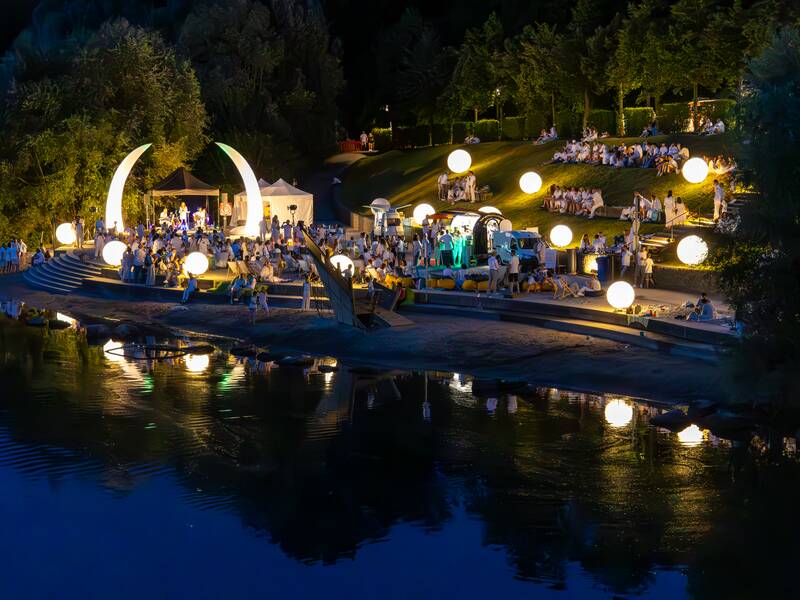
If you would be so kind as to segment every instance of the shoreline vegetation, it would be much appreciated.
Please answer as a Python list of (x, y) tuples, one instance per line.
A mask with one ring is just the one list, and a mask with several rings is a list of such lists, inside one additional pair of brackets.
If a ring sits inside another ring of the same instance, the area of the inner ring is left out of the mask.
[(122, 333), (131, 339), (144, 335), (208, 335), (232, 339), (274, 350), (334, 357), (351, 365), (363, 365), (389, 370), (464, 372), (479, 378), (521, 380), (541, 386), (566, 388), (576, 391), (611, 393), (671, 403), (684, 403), (702, 400), (725, 401), (721, 366), (692, 359), (669, 355), (617, 342), (581, 335), (554, 331), (534, 326), (469, 318), (419, 314), (409, 315), (416, 326), (402, 330), (390, 329), (366, 333), (338, 325), (329, 314), (274, 308), (270, 318), (262, 318), (254, 326), (250, 324), (248, 311), (237, 305), (180, 305), (162, 302), (129, 302), (77, 294), (62, 296), (28, 289), (19, 275), (0, 278), (0, 298), (24, 301), (29, 306), (40, 309), (58, 310), (87, 323), (112, 322), (107, 338)]

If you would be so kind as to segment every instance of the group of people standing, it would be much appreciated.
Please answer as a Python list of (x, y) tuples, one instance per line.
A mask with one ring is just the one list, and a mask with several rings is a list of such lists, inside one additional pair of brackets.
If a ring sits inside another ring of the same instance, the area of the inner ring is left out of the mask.
[(463, 201), (474, 203), (477, 199), (477, 180), (474, 172), (470, 170), (465, 176), (451, 178), (447, 171), (441, 173), (437, 179), (437, 190), (439, 200), (451, 204)]
[[(4, 244), (0, 244), (0, 273), (14, 273), (20, 270), (20, 265), (25, 265), (27, 258), (27, 246), (22, 239), (14, 239)], [(39, 253), (41, 249), (37, 249), (37, 254)]]

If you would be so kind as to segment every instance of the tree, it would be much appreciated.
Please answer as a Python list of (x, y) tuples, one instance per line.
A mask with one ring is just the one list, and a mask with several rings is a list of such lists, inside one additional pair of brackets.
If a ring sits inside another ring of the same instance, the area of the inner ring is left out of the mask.
[(562, 55), (563, 39), (554, 27), (541, 23), (534, 27), (526, 26), (516, 43), (516, 54), (519, 60), (516, 77), (518, 102), (531, 110), (537, 101), (544, 100), (549, 104), (553, 125), (557, 123), (556, 104), (556, 97), (563, 92), (567, 73), (562, 69), (565, 62)]
[(468, 29), (458, 53), (458, 58), (453, 73), (451, 84), (461, 101), (462, 108), (473, 111), (474, 121), (478, 122), (478, 114), (491, 106), (499, 106), (509, 93), (504, 78), (503, 59), (504, 43), (503, 30), (496, 14), (492, 13), (480, 29)]
[(745, 328), (733, 375), (739, 400), (767, 400), (776, 408), (790, 400), (796, 409), (800, 391), (797, 374), (800, 369), (800, 165), (793, 153), (780, 150), (793, 147), (800, 138), (800, 30), (786, 29), (778, 33), (760, 56), (750, 61), (745, 79), (746, 89), (740, 112), (740, 132), (744, 140), (738, 160), (759, 196), (742, 215), (741, 222), (729, 244), (723, 248), (716, 262), (721, 286)]

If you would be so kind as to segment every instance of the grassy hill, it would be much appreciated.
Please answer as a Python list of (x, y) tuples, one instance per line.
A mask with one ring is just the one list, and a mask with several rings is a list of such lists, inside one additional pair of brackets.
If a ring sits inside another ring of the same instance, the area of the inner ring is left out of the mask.
[[(600, 188), (606, 205), (629, 206), (636, 190), (645, 194), (654, 193), (662, 200), (670, 188), (675, 196), (681, 196), (690, 211), (709, 215), (713, 209), (712, 176), (702, 184), (688, 184), (680, 174), (657, 177), (655, 169), (628, 168), (624, 169), (578, 164), (547, 164), (554, 152), (563, 146), (563, 140), (535, 146), (529, 142), (490, 142), (466, 147), (473, 159), (472, 167), (480, 186), (488, 184), (494, 194), (491, 203), (510, 219), (516, 229), (537, 226), (543, 234), (559, 222), (569, 225), (575, 234), (574, 244), (578, 243), (583, 233), (593, 234), (600, 230), (609, 235), (617, 234), (626, 229), (626, 222), (609, 219), (591, 219), (550, 213), (541, 209), (542, 199), (550, 185)], [(346, 173), (342, 188), (344, 202), (354, 211), (367, 212), (363, 207), (377, 197), (386, 197), (395, 206), (428, 202), (438, 210), (448, 207), (437, 200), (436, 179), (445, 168), (447, 155), (458, 146), (439, 146), (408, 151), (393, 151), (358, 161)], [(692, 156), (726, 154), (733, 153), (733, 136), (727, 135), (707, 137), (689, 135), (658, 136), (653, 141), (679, 142), (689, 147)], [(528, 170), (536, 170), (543, 179), (542, 191), (531, 196), (522, 193), (518, 185), (519, 177)], [(664, 229), (660, 224), (643, 225), (642, 232)], [(636, 138), (610, 138), (607, 143), (631, 142)], [(456, 208), (477, 209), (478, 205), (459, 203)]]

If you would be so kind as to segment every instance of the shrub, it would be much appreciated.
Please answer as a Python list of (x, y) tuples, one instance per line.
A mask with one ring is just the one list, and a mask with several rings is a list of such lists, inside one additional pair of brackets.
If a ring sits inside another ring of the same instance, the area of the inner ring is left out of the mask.
[(389, 151), (392, 147), (391, 129), (387, 128), (373, 128), (372, 133), (375, 143), (375, 149), (379, 151)]
[(626, 135), (631, 136), (638, 136), (655, 118), (655, 113), (651, 107), (633, 107), (624, 109)]
[(503, 139), (520, 140), (525, 136), (525, 117), (521, 117), (508, 117), (503, 119)]
[(414, 147), (422, 147), (430, 145), (430, 136), (429, 125), (417, 125), (409, 128), (409, 135), (408, 139), (411, 146)]
[(498, 120), (490, 119), (485, 120), (480, 120), (475, 124), (474, 133), (482, 142), (489, 141), (498, 141), (499, 125)]
[(683, 102), (681, 103), (668, 103), (662, 104), (658, 107), (657, 118), (658, 127), (660, 131), (670, 133), (681, 132), (685, 131), (690, 117), (690, 109), (687, 103)]
[(433, 141), (435, 145), (450, 144), (450, 130), (449, 126), (436, 123), (433, 128)]
[(597, 129), (598, 133), (608, 132), (608, 133), (613, 135), (615, 131), (615, 116), (613, 111), (602, 109), (594, 109), (589, 111), (588, 125)]

